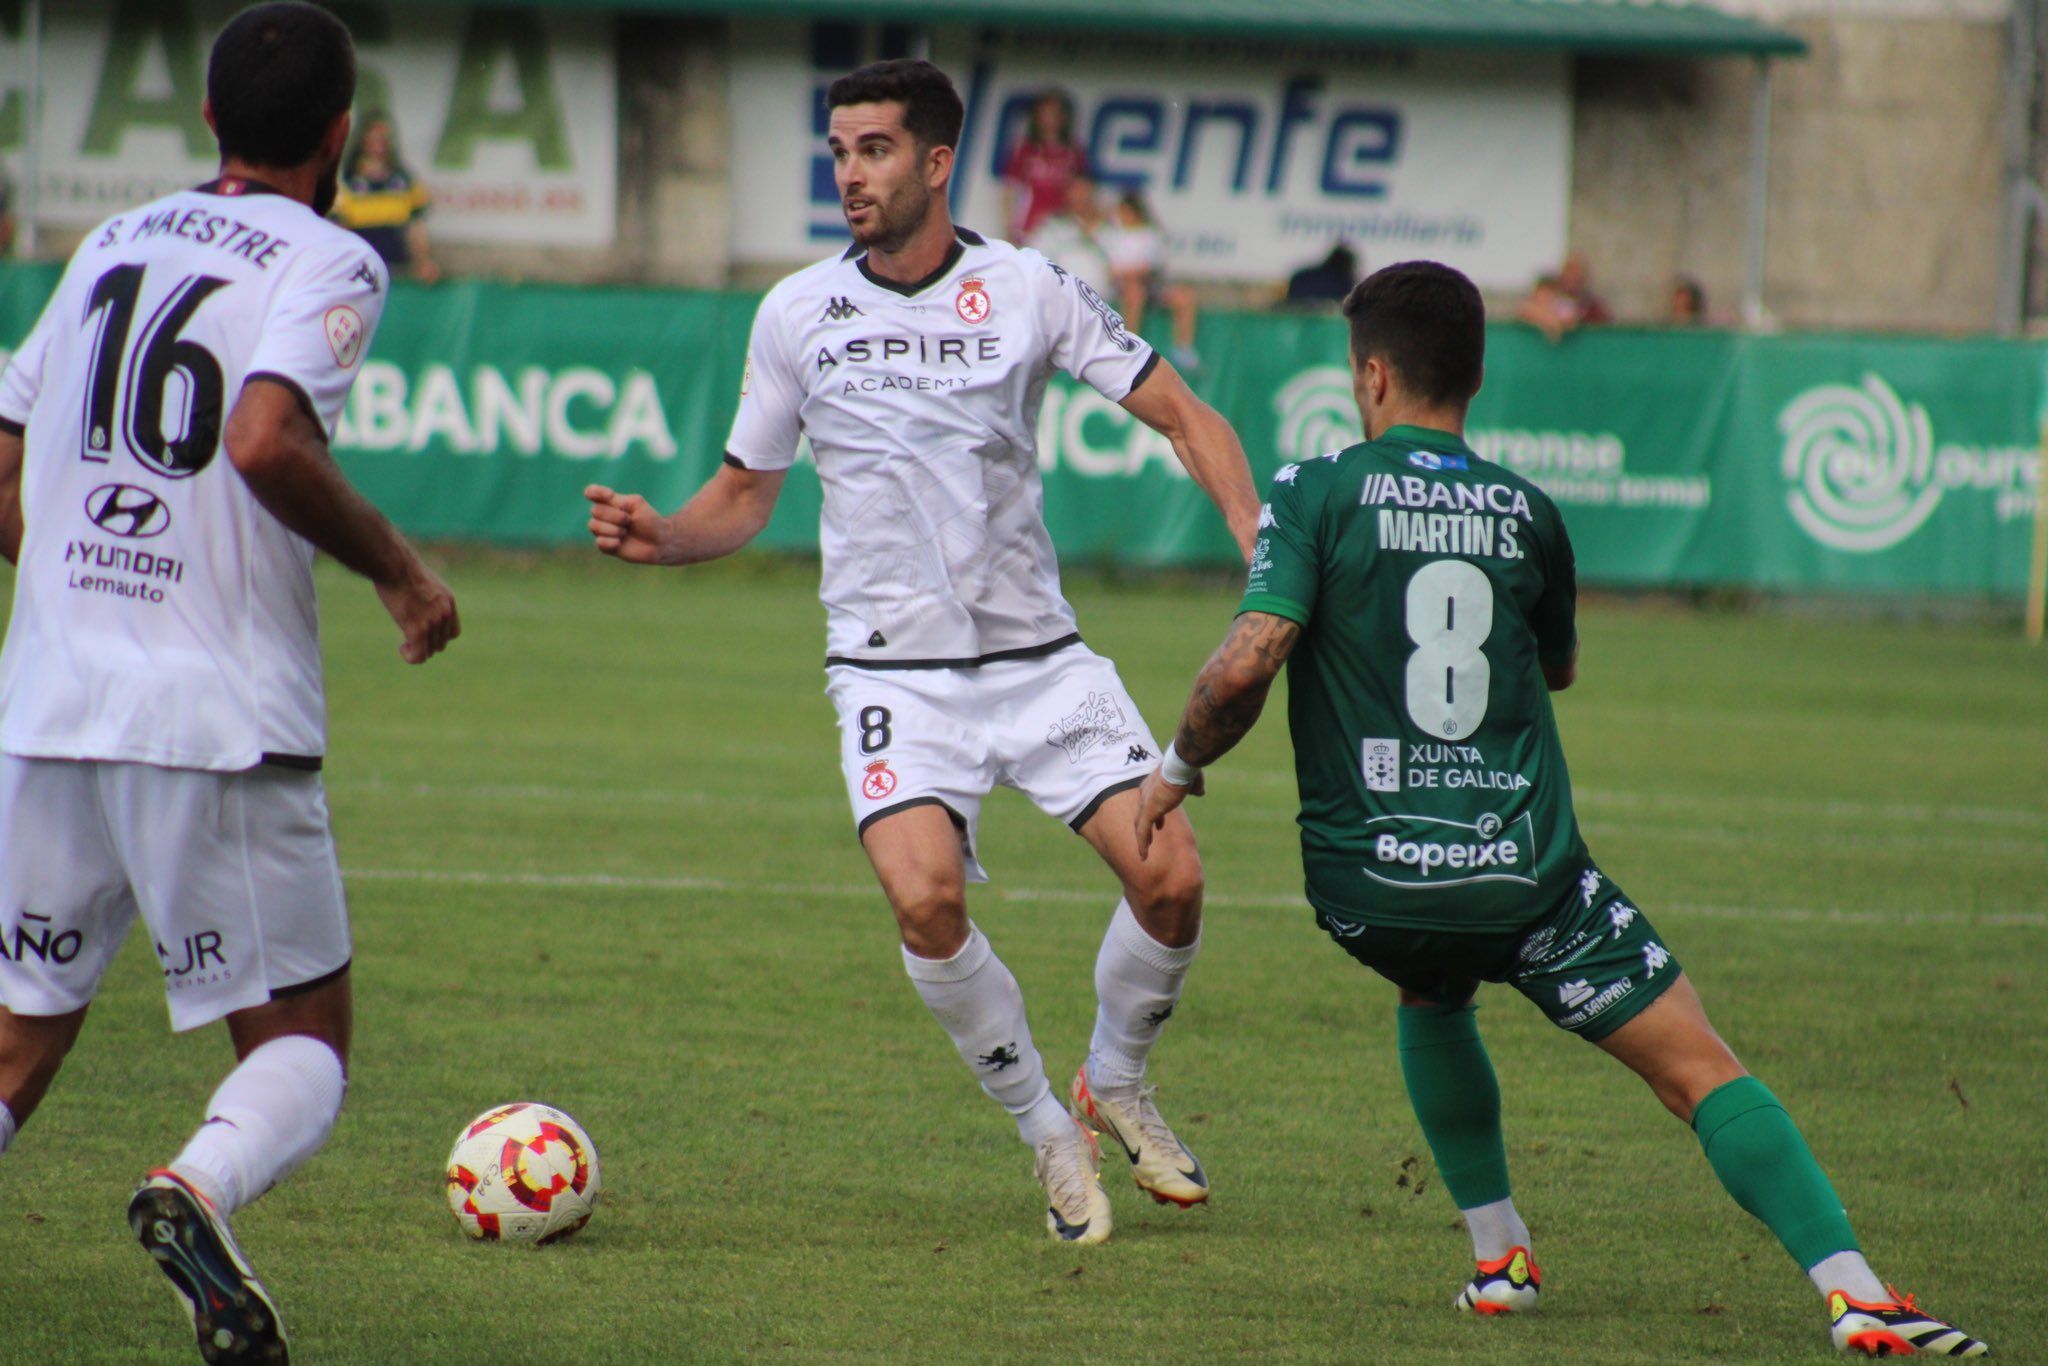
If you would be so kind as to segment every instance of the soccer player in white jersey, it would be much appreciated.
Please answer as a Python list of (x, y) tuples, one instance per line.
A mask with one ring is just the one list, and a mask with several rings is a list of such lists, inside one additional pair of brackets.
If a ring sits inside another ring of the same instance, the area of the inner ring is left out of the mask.
[[(1202, 875), (1191, 828), (1178, 817), (1163, 834), (1167, 854), (1140, 861), (1133, 832), (1135, 791), (1159, 750), (1111, 663), (1082, 644), (1044, 523), (1034, 428), (1050, 372), (1064, 369), (1163, 433), (1248, 554), (1259, 506), (1237, 436), (1095, 293), (1052, 260), (954, 226), (946, 200), (963, 108), (950, 80), (931, 63), (901, 59), (863, 67), (829, 87), (829, 143), (853, 247), (782, 281), (762, 300), (749, 344), (747, 375), (722, 469), (679, 512), (663, 516), (639, 497), (592, 486), (590, 528), (601, 551), (634, 563), (691, 564), (735, 552), (761, 530), (806, 435), (823, 484), (823, 598), (828, 609), (827, 690), (839, 713), (843, 769), (860, 837), (899, 924), (906, 972), (988, 1094), (1007, 1108), (1034, 1154), (1055, 1238), (1100, 1243), (1112, 1225), (1093, 1134), (1115, 1138), (1142, 1190), (1185, 1207), (1208, 1198), (1204, 1169), (1166, 1125), (1143, 1082), (1146, 1063), (1198, 947)], [(1094, 971), (1099, 1007), (1089, 1053), (1069, 1088), (1071, 1118), (1055, 1096), (1029, 1028), (1019, 985), (966, 914), (965, 883), (987, 880), (975, 856), (981, 798), (997, 783), (1014, 787), (1086, 838), (1123, 883)]]
[(312, 563), (316, 546), (370, 579), (402, 633), (401, 657), (423, 663), (458, 633), (454, 598), (388, 522), (345, 482), (326, 444), (383, 309), (388, 275), (360, 238), (327, 223), (356, 80), (348, 30), (314, 5), (276, 2), (244, 10), (223, 29), (210, 55), (205, 112), (222, 152), (219, 179), (118, 215), (88, 233), (38, 323), (0, 378), (0, 553), (19, 566), (0, 684), (0, 1151), (43, 1098), (128, 927), (139, 912), (160, 957), (174, 1030), (225, 1019), (238, 1058), (188, 1144), (135, 1193), (129, 1223), (185, 1303), (208, 1361), (285, 1361), (277, 1309), (230, 1234), (229, 1218), (321, 1148), (341, 1106), (351, 1022), (349, 929), (320, 775), (326, 728)]

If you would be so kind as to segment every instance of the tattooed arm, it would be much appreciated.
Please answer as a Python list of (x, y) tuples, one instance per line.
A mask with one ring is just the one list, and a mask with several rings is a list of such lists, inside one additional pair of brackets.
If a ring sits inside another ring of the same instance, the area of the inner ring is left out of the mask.
[[(1249, 610), (1237, 616), (1228, 635), (1198, 675), (1169, 753), (1182, 764), (1198, 770), (1227, 753), (1257, 723), (1273, 680), (1297, 643), (1302, 628), (1290, 618)], [(1190, 795), (1202, 795), (1202, 782), (1198, 771), (1188, 783), (1169, 782), (1164, 763), (1142, 785), (1136, 831), (1141, 859), (1148, 850), (1154, 830)]]

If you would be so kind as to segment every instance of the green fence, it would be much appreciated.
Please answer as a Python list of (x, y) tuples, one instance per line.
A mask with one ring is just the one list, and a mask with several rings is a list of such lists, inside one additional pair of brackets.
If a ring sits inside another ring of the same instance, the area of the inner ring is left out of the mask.
[[(2044, 400), (2043, 349), (2031, 343), (1821, 335), (1777, 336), (1601, 330), (1551, 345), (1516, 325), (1491, 329), (1487, 383), (1471, 416), (1475, 447), (1544, 485), (1566, 511), (1586, 582), (1619, 585), (1712, 584), (2010, 595), (2022, 593), (2041, 468), (2037, 421)], [(730, 294), (465, 283), (396, 289), (337, 442), (349, 474), (409, 532), (533, 545), (582, 538), (582, 485), (595, 480), (676, 505), (716, 469), (736, 397), (753, 297)], [(1113, 404), (1059, 376), (1048, 391), (1039, 429), (1048, 521), (1065, 557), (1141, 565), (1225, 563), (1233, 554), (1219, 522), (1159, 437)], [(1237, 426), (1258, 476), (1357, 439), (1339, 320), (1231, 313), (1202, 319), (1197, 389)], [(814, 471), (798, 466), (763, 543), (792, 550), (815, 546), (819, 495)], [(54, 282), (53, 270), (17, 267), (0, 276), (0, 340), (18, 340)]]

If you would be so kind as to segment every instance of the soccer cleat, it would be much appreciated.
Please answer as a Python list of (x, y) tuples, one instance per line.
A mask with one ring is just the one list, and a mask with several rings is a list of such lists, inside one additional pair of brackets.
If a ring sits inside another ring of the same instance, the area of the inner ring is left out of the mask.
[(208, 1363), (288, 1363), (288, 1343), (275, 1304), (236, 1243), (226, 1222), (217, 1215), (207, 1199), (173, 1172), (161, 1170), (151, 1172), (128, 1206), (129, 1226), (171, 1283), (190, 1315), (200, 1353)]
[(1136, 1184), (1160, 1203), (1172, 1203), (1184, 1208), (1207, 1201), (1211, 1192), (1202, 1165), (1166, 1124), (1152, 1098), (1155, 1087), (1137, 1087), (1122, 1095), (1092, 1089), (1089, 1082), (1085, 1063), (1077, 1071), (1070, 1090), (1070, 1111), (1081, 1124), (1116, 1141), (1129, 1159)]
[(1842, 1352), (1859, 1352), (1872, 1357), (1922, 1353), (1957, 1356), (1979, 1356), (1988, 1354), (1988, 1346), (1952, 1326), (1920, 1312), (1912, 1295), (1903, 1295), (1888, 1284), (1885, 1289), (1894, 1297), (1891, 1301), (1872, 1303), (1856, 1301), (1841, 1291), (1831, 1292), (1828, 1299), (1832, 1320), (1831, 1334), (1835, 1347)]
[(1047, 1228), (1057, 1240), (1086, 1245), (1106, 1242), (1113, 1227), (1108, 1197), (1101, 1185), (1099, 1170), (1099, 1151), (1093, 1134), (1076, 1122), (1072, 1133), (1045, 1141), (1036, 1149), (1035, 1174), (1048, 1195)]
[(1527, 1248), (1518, 1246), (1497, 1260), (1477, 1263), (1476, 1275), (1454, 1300), (1454, 1308), (1462, 1312), (1486, 1316), (1530, 1312), (1536, 1308), (1540, 1289), (1540, 1271)]

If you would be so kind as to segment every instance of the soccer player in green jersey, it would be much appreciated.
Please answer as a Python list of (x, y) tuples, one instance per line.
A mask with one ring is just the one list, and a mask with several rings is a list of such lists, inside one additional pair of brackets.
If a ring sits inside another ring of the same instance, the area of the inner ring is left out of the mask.
[(1478, 1268), (1454, 1306), (1479, 1315), (1532, 1310), (1541, 1284), (1528, 1232), (1511, 1199), (1496, 1078), (1478, 1032), (1473, 1001), (1481, 981), (1511, 983), (1558, 1024), (1628, 1065), (1697, 1136), (1716, 1175), (1737, 1202), (1772, 1230), (1827, 1300), (1836, 1347), (1870, 1353), (1984, 1354), (1984, 1344), (1927, 1315), (1872, 1274), (1837, 1196), (1784, 1107), (1718, 1038), (1679, 963), (1640, 910), (1591, 859), (1575, 822), (1570, 785), (1548, 694), (1572, 684), (1577, 660), (1573, 551), (1557, 509), (1538, 487), (1475, 454), (1461, 435), (1483, 369), (1484, 306), (1469, 279), (1436, 262), (1408, 262), (1373, 274), (1346, 299), (1351, 363), (1367, 441), (1278, 471), (1262, 516), (1247, 592), (1228, 636), (1198, 676), (1174, 741), (1140, 793), (1139, 845), (1257, 720), (1273, 678), (1290, 658), (1289, 725), (1296, 757), (1306, 894), (1320, 925), (1346, 951), (1399, 988), (1398, 1035), (1405, 1086), (1445, 1183), (1467, 1220)]

